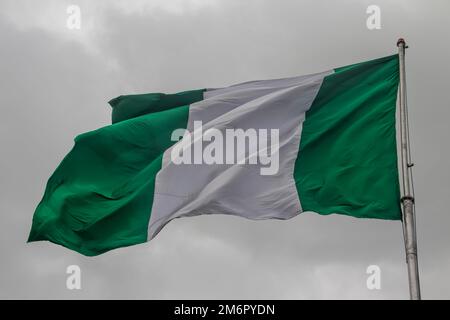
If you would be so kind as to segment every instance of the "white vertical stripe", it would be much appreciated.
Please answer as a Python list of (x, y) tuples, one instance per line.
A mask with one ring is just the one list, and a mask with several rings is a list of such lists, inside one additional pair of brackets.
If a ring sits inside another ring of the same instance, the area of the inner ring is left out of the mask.
[(213, 127), (224, 133), (226, 128), (255, 129), (278, 129), (280, 137), (279, 162), (278, 174), (265, 176), (260, 174), (261, 165), (236, 164), (232, 165), (183, 164), (177, 165), (170, 161), (171, 157), (169, 148), (164, 154), (162, 170), (157, 174), (155, 185), (155, 194), (149, 226), (148, 240), (153, 238), (167, 222), (178, 217), (205, 214), (227, 214), (240, 216), (252, 219), (265, 219), (269, 218), (288, 219), (302, 211), (293, 176), (294, 167), (299, 148), (302, 124), (305, 118), (305, 113), (310, 107), (317, 94), (325, 76), (333, 72), (329, 71), (323, 73), (291, 78), (248, 82), (220, 89), (207, 90), (204, 95), (205, 99), (190, 106), (188, 125), (188, 130), (192, 133), (194, 121), (202, 121), (204, 131)]

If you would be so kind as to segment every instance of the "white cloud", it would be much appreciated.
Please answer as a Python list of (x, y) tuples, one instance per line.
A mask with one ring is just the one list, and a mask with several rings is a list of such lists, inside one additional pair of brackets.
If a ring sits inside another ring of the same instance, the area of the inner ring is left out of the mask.
[(122, 0), (117, 0), (115, 1), (110, 1), (106, 2), (102, 1), (102, 6), (113, 6), (119, 9), (126, 14), (149, 13), (159, 10), (161, 10), (171, 14), (181, 15), (190, 12), (199, 10), (206, 7), (210, 7), (216, 5), (218, 1), (216, 0), (151, 0), (153, 1), (141, 0), (130, 1)]
[[(80, 0), (76, 1), (70, 0), (26, 1), (5, 0), (0, 3), (0, 17), (12, 24), (20, 30), (38, 29), (44, 31), (65, 41), (78, 43), (90, 54), (103, 56), (103, 60), (111, 69), (119, 69), (119, 63), (99, 47), (100, 40), (112, 26), (105, 21), (110, 10), (116, 11), (126, 15), (149, 16), (161, 13), (172, 15), (180, 15), (192, 13), (204, 8), (210, 8), (218, 3), (217, 0), (136, 0), (132, 1), (118, 0)], [(69, 29), (66, 22), (69, 17), (67, 10), (70, 5), (77, 5), (81, 12), (81, 29)]]

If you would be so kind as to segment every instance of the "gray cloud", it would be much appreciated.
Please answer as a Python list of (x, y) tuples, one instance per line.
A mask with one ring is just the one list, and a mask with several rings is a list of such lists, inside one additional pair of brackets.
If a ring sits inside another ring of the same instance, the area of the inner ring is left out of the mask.
[[(382, 30), (369, 32), (365, 26), (367, 1), (246, 1), (216, 1), (211, 6), (196, 2), (178, 9), (176, 1), (172, 7), (160, 1), (140, 2), (127, 9), (121, 1), (79, 1), (87, 31), (77, 37), (65, 29), (65, 3), (46, 0), (37, 5), (30, 1), (4, 1), (0, 6), (0, 33), (2, 40), (0, 55), (0, 151), (0, 254), (0, 298), (316, 298), (371, 299), (408, 297), (406, 269), (401, 226), (399, 222), (356, 219), (337, 215), (327, 216), (305, 213), (289, 221), (253, 221), (221, 215), (179, 219), (172, 222), (150, 243), (116, 250), (95, 258), (88, 258), (47, 242), (25, 244), (33, 212), (43, 193), (46, 181), (64, 155), (70, 150), (75, 135), (108, 124), (110, 119), (109, 99), (124, 93), (161, 91), (170, 92), (194, 88), (222, 86), (242, 81), (311, 73), (395, 53), (395, 40), (401, 35), (410, 42), (407, 57), (408, 94), (415, 169), (420, 265), (424, 298), (450, 298), (450, 280), (443, 271), (450, 269), (449, 232), (450, 217), (446, 209), (446, 201), (450, 191), (447, 141), (450, 131), (447, 121), (449, 115), (447, 93), (450, 47), (446, 41), (448, 1), (378, 1), (382, 11)], [(70, 291), (65, 288), (65, 267), (76, 263), (82, 268), (82, 291)], [(366, 290), (366, 267), (375, 263), (382, 268), (382, 291)]]

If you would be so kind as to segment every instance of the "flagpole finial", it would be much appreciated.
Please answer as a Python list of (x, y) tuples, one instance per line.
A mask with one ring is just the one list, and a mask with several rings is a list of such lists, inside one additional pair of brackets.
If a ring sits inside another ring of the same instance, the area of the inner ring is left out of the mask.
[(397, 46), (399, 47), (402, 43), (406, 48), (406, 43), (404, 39), (403, 38), (399, 38), (397, 42)]

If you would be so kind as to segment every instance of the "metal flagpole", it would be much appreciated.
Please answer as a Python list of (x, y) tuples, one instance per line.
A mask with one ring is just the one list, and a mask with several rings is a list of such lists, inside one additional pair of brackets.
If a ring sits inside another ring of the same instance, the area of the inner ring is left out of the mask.
[(406, 255), (406, 260), (408, 271), (408, 275), (410, 295), (411, 300), (421, 300), (419, 277), (417, 253), (417, 247), (414, 202), (414, 192), (412, 182), (412, 166), (410, 150), (408, 119), (406, 97), (405, 50), (407, 47), (404, 39), (400, 38), (397, 43), (398, 49), (400, 74), (399, 97), (400, 134), (402, 178), (403, 190), (401, 201), (403, 212), (403, 225)]

